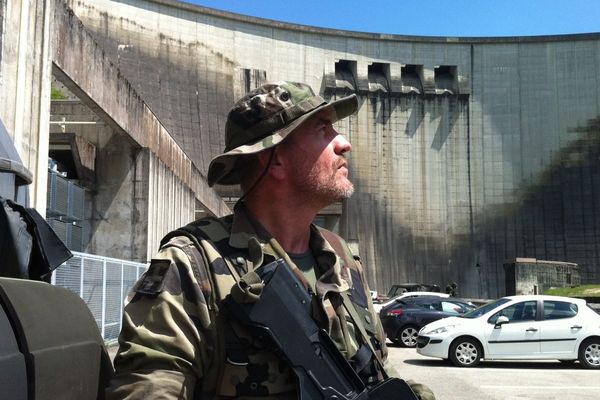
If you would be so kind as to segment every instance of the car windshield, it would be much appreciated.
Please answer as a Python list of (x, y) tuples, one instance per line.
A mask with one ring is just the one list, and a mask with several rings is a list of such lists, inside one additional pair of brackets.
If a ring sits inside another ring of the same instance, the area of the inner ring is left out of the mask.
[(496, 300), (470, 311), (462, 315), (461, 318), (469, 318), (471, 319), (479, 317), (496, 308), (497, 307), (510, 301), (510, 299), (506, 298), (502, 298), (497, 300)]

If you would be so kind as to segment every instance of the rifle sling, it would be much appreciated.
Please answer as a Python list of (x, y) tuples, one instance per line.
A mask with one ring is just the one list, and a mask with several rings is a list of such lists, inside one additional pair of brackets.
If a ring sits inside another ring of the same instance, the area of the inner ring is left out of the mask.
[(383, 361), (379, 355), (375, 350), (371, 341), (354, 306), (349, 297), (347, 292), (340, 292), (340, 295), (343, 301), (344, 307), (349, 314), (354, 323), (357, 327), (362, 338), (364, 343), (368, 345), (375, 358), (381, 369), (384, 378), (389, 378), (385, 370)]

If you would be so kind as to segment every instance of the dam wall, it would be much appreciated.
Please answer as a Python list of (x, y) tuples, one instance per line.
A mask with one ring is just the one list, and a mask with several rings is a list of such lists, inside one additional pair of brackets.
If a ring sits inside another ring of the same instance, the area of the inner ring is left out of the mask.
[[(354, 144), (349, 156), (350, 174), (357, 188), (354, 196), (340, 206), (339, 229), (362, 259), (371, 287), (384, 292), (393, 283), (416, 281), (444, 286), (457, 281), (462, 296), (496, 297), (505, 294), (503, 261), (522, 257), (578, 263), (583, 283), (600, 280), (600, 174), (598, 160), (600, 145), (600, 34), (535, 37), (493, 38), (445, 38), (384, 35), (323, 29), (237, 15), (169, 0), (69, 0), (70, 7), (115, 65), (202, 173), (206, 173), (210, 159), (223, 149), (225, 117), (235, 98), (264, 81), (290, 80), (306, 82), (329, 99), (356, 92), (360, 104), (358, 113), (336, 125)], [(233, 188), (219, 187), (218, 191), (225, 199), (240, 194)]]

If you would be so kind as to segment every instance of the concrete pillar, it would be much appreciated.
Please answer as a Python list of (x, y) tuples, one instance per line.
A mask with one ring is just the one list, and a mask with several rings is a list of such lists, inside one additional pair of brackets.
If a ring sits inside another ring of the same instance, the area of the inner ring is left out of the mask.
[(2, 25), (0, 48), (0, 115), (25, 165), (33, 175), (33, 182), (30, 187), (30, 205), (34, 207), (43, 215), (45, 214), (46, 198), (49, 105), (50, 99), (50, 35), (52, 22), (49, 16), (53, 1), (49, 0), (14, 0), (0, 2)]
[[(97, 145), (96, 168), (96, 189), (91, 198), (91, 208), (89, 217), (90, 231), (90, 241), (85, 251), (90, 253), (137, 261), (146, 261), (147, 228), (146, 224), (144, 200), (148, 195), (142, 196), (135, 192), (139, 189), (136, 180), (136, 172), (144, 168), (144, 153), (141, 149), (132, 147), (131, 142), (121, 135), (113, 134), (105, 138), (100, 137)], [(145, 225), (140, 228), (139, 224)]]

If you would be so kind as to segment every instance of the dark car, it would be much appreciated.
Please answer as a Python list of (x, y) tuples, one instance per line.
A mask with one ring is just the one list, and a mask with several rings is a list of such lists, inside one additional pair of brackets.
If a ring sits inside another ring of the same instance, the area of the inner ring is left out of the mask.
[(429, 323), (447, 317), (460, 315), (476, 307), (466, 300), (454, 298), (445, 298), (430, 296), (421, 296), (401, 299), (388, 306), (383, 308), (380, 312), (380, 318), (385, 332), (387, 336), (394, 344), (398, 344), (407, 347), (415, 347), (419, 329)]

